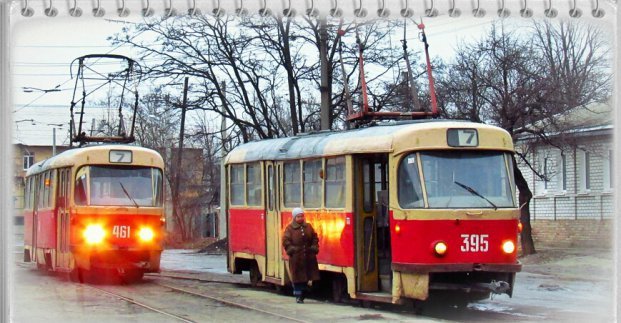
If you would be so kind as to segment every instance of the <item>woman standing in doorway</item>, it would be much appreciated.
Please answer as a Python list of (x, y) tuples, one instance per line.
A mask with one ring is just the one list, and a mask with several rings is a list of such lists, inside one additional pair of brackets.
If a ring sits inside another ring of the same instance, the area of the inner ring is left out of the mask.
[(283, 240), (283, 247), (289, 257), (289, 270), (293, 287), (293, 292), (297, 303), (303, 303), (305, 297), (304, 293), (307, 289), (309, 281), (320, 280), (317, 258), (316, 256), (319, 252), (318, 239), (317, 235), (312, 226), (305, 221), (304, 212), (301, 208), (294, 208), (292, 212), (292, 221), (285, 230)]

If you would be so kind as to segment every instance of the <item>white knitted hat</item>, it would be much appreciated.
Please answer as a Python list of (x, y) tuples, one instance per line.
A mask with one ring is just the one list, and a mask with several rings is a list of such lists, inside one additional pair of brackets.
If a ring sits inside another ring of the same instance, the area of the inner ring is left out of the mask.
[(292, 217), (294, 218), (298, 215), (300, 214), (304, 214), (304, 212), (301, 208), (297, 207), (293, 209), (292, 213)]

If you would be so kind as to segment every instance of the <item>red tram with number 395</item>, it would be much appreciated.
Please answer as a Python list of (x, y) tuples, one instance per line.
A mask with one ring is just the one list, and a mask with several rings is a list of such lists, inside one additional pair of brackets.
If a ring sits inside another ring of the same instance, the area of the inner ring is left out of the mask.
[(519, 229), (519, 216), (513, 174), (513, 144), (510, 135), (501, 128), (477, 123), (435, 120), (404, 121), (339, 132), (322, 132), (244, 144), (231, 151), (226, 158), (223, 185), (222, 211), (227, 216), (229, 244), (229, 272), (238, 273), (248, 270), (253, 283), (264, 282), (280, 285), (289, 285), (287, 256), (281, 246), (283, 231), (290, 221), (293, 207), (304, 207), (306, 218), (318, 233), (320, 250), (317, 256), (322, 277), (320, 285), (331, 289), (336, 302), (346, 296), (361, 300), (400, 303), (407, 299), (426, 300), (433, 295), (456, 296), (469, 300), (488, 297), (491, 293), (512, 295), (516, 272), (522, 270), (517, 258), (517, 240)]
[(114, 145), (108, 144), (71, 149), (32, 166), (27, 172), (25, 182), (25, 206), (24, 261), (36, 263), (39, 269), (71, 273), (72, 278), (82, 281), (84, 272), (98, 269), (115, 271), (126, 281), (140, 280), (145, 272), (159, 272), (164, 228), (163, 185), (163, 160), (159, 153), (150, 149), (128, 145)]

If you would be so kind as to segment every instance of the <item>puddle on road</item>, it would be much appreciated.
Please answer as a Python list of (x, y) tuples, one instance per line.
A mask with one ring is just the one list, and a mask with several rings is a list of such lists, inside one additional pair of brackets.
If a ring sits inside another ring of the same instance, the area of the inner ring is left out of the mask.
[(472, 303), (467, 306), (470, 309), (482, 312), (490, 312), (522, 317), (542, 319), (546, 316), (521, 313), (514, 312), (515, 309), (511, 307), (500, 305), (502, 304), (478, 303)]

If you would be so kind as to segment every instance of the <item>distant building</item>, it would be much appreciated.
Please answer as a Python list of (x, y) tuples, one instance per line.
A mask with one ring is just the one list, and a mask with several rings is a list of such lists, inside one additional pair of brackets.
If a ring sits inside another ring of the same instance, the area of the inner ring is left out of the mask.
[(24, 192), (24, 179), (28, 168), (38, 162), (46, 159), (52, 156), (54, 149), (56, 149), (56, 154), (61, 153), (69, 148), (65, 146), (58, 146), (54, 147), (50, 145), (36, 145), (14, 144), (13, 147), (13, 174), (14, 179), (13, 183), (14, 187), (13, 201), (14, 217), (15, 223), (19, 225), (23, 224)]
[[(580, 107), (573, 109), (554, 122), (565, 128), (562, 132), (549, 131), (546, 135), (553, 144), (543, 143), (532, 136), (519, 139), (516, 148), (526, 155), (529, 166), (518, 158), (518, 165), (528, 182), (533, 194), (530, 205), (531, 221), (534, 239), (547, 245), (572, 247), (581, 246), (612, 247), (613, 237), (614, 202), (613, 161), (613, 142), (612, 107), (606, 104), (597, 104), (586, 107)], [(537, 176), (536, 172), (544, 177)]]

